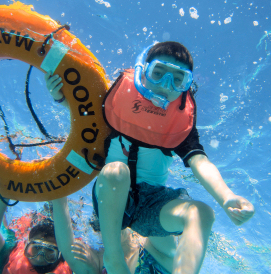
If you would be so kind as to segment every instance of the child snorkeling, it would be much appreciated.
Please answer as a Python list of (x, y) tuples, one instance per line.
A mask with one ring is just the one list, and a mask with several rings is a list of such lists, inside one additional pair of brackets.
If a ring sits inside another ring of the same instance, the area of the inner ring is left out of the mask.
[[(171, 273), (185, 273), (190, 274), (199, 273), (206, 251), (209, 237), (214, 220), (214, 212), (207, 204), (191, 199), (184, 188), (173, 189), (166, 186), (170, 166), (173, 161), (172, 154), (177, 154), (183, 161), (185, 166), (191, 168), (194, 175), (208, 192), (213, 196), (235, 225), (240, 225), (249, 220), (254, 214), (254, 207), (248, 200), (233, 193), (224, 182), (217, 168), (211, 163), (199, 141), (199, 136), (196, 127), (196, 105), (193, 95), (192, 85), (193, 81), (193, 60), (191, 54), (182, 44), (175, 42), (162, 42), (151, 46), (143, 51), (136, 60), (135, 70), (124, 71), (109, 90), (104, 103), (104, 113), (105, 119), (113, 131), (106, 141), (106, 163), (99, 175), (93, 189), (93, 201), (94, 209), (99, 219), (104, 247), (104, 264), (109, 274), (125, 274), (130, 273), (125, 261), (121, 245), (121, 230), (129, 227), (141, 235), (148, 238), (154, 247), (169, 258), (174, 258), (174, 265), (165, 263), (163, 267)], [(45, 77), (47, 86), (55, 100), (59, 100), (63, 105), (68, 105), (60, 90), (62, 86), (61, 79), (58, 75), (52, 76), (48, 72)], [(177, 248), (174, 243), (174, 235), (182, 235)]]

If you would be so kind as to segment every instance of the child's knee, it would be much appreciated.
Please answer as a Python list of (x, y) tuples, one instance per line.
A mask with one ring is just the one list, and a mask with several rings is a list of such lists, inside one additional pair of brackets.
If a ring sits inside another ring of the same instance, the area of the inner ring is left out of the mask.
[(191, 219), (195, 219), (193, 218), (199, 219), (201, 223), (209, 226), (212, 225), (215, 219), (215, 215), (213, 209), (208, 205), (202, 202), (198, 201), (189, 207), (189, 213), (188, 213)]
[(123, 184), (124, 183), (126, 183), (130, 185), (130, 173), (129, 169), (127, 165), (121, 162), (113, 162), (104, 166), (99, 176), (99, 180), (101, 180), (108, 183), (117, 183), (119, 182)]

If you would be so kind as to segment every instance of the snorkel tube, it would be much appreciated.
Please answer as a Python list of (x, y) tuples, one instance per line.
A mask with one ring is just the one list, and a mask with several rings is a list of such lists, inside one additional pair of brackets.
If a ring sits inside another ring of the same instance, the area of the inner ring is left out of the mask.
[(146, 88), (142, 85), (141, 78), (145, 60), (150, 49), (156, 42), (155, 43), (151, 45), (144, 49), (142, 53), (137, 56), (136, 60), (134, 78), (134, 83), (136, 88), (142, 96), (148, 100), (152, 101), (152, 103), (156, 106), (157, 106), (166, 110), (170, 102), (163, 96), (155, 94), (150, 90)]

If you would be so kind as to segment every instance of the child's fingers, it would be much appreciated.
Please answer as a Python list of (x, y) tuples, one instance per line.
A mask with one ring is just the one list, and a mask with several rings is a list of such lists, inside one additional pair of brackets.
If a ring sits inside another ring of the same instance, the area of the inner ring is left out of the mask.
[(230, 207), (228, 208), (231, 213), (234, 213), (232, 212), (239, 214), (241, 216), (245, 217), (249, 217), (253, 215), (254, 214), (254, 210), (251, 210), (248, 208), (247, 207), (243, 209), (236, 208), (232, 208)]
[(242, 223), (246, 222), (252, 215), (249, 214), (248, 216), (247, 212), (241, 212), (243, 211), (239, 209), (235, 209), (229, 208), (230, 215), (234, 218)]
[(83, 262), (87, 262), (87, 259), (78, 257), (74, 257), (75, 259)]
[(88, 254), (84, 254), (80, 252), (75, 252), (77, 251), (72, 250), (73, 255), (74, 253), (74, 258), (78, 260), (86, 262), (90, 260), (89, 259), (87, 255)]
[(46, 73), (45, 76), (45, 80), (48, 81), (49, 77), (50, 79), (51, 73), (50, 71)]
[(86, 249), (87, 248), (86, 244), (82, 243), (83, 242), (76, 241), (72, 246), (72, 247)]
[(244, 217), (243, 217), (236, 213), (232, 212), (231, 211), (231, 216), (237, 220), (241, 222), (245, 221), (244, 220)]
[(62, 81), (62, 78), (57, 75), (58, 74), (51, 76), (51, 72), (48, 72), (45, 76), (46, 85), (49, 90), (51, 91), (55, 88), (56, 88), (58, 84)]
[(75, 256), (87, 257), (86, 256), (86, 254), (81, 251), (79, 251), (72, 249), (74, 250), (71, 250), (72, 253), (76, 255)]
[(50, 88), (50, 92), (54, 94), (59, 92), (63, 86), (63, 83), (61, 83), (57, 84), (55, 87), (55, 84), (52, 88), (51, 90)]
[(57, 84), (59, 84), (61, 82), (62, 78), (57, 75), (55, 75), (53, 76), (48, 79), (48, 84), (51, 85), (49, 86), (53, 88), (57, 86)]
[(83, 246), (75, 245), (70, 246), (72, 247), (72, 251), (81, 252), (85, 252), (85, 248)]

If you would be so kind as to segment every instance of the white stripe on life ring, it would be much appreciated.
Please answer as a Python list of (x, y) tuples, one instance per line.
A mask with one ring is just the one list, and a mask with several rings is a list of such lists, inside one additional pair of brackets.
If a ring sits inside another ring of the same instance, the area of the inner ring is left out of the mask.
[[(94, 171), (93, 170), (86, 162), (85, 159), (73, 150), (71, 150), (71, 151), (67, 157), (66, 156), (66, 160), (70, 162), (73, 165), (82, 171), (88, 174), (90, 174)], [(97, 166), (93, 164), (94, 168), (95, 167)]]
[(54, 42), (49, 51), (45, 57), (41, 65), (41, 68), (47, 72), (52, 71), (50, 72), (54, 73), (56, 69), (62, 60), (63, 58), (69, 50), (69, 48), (62, 43), (56, 40), (54, 40)]

